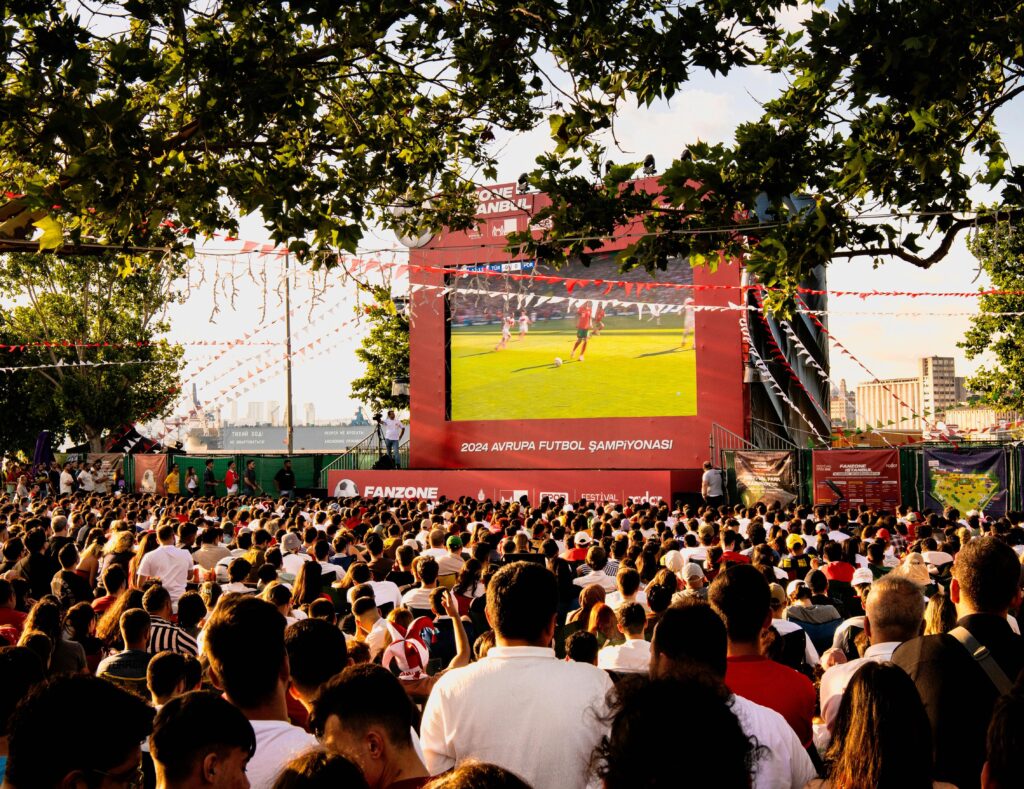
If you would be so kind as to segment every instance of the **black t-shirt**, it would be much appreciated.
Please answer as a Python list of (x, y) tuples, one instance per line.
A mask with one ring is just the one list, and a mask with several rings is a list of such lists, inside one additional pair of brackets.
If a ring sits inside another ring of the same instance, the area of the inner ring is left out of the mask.
[(295, 473), (290, 469), (284, 468), (282, 467), (276, 474), (274, 478), (282, 491), (289, 491), (294, 489), (295, 483)]
[(213, 468), (206, 468), (204, 472), (204, 484), (208, 487), (216, 487), (216, 480)]
[(250, 490), (257, 490), (256, 474), (255, 469), (249, 469), (247, 468), (244, 473), (244, 483), (246, 488)]

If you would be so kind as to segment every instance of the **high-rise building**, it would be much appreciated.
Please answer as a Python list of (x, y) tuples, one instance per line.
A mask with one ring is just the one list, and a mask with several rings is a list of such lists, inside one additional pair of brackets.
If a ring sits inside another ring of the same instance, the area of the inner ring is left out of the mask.
[(267, 423), (271, 426), (280, 426), (283, 422), (281, 407), (279, 401), (273, 400), (266, 402), (267, 416)]
[(264, 424), (264, 404), (259, 401), (252, 401), (247, 404), (246, 420), (247, 424), (252, 426)]
[(958, 403), (955, 369), (955, 360), (951, 357), (933, 357), (920, 358), (921, 402), (928, 419), (935, 421), (942, 418), (947, 408), (954, 407)]
[(312, 426), (316, 424), (315, 404), (308, 402), (303, 404), (304, 422), (307, 425)]
[(832, 388), (830, 403), (830, 415), (833, 426), (847, 428), (854, 427), (856, 423), (856, 395), (848, 389), (845, 379), (840, 379), (839, 388)]
[(881, 380), (858, 384), (856, 388), (856, 426), (862, 428), (879, 428), (908, 431), (918, 431), (923, 429), (924, 424), (921, 418), (922, 404), (922, 392), (921, 379), (908, 377)]

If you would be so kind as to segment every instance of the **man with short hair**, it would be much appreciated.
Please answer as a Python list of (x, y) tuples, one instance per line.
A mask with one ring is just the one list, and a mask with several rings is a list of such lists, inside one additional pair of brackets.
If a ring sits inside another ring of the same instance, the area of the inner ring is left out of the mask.
[(107, 681), (86, 675), (55, 676), (34, 687), (17, 708), (9, 724), (8, 750), (4, 789), (64, 789), (68, 787), (122, 787), (142, 785), (141, 744), (152, 729), (153, 711), (143, 700)]
[(375, 601), (371, 596), (357, 598), (352, 605), (352, 612), (356, 621), (356, 640), (364, 642), (370, 651), (370, 659), (374, 660), (383, 650), (387, 644), (388, 634), (387, 621), (381, 617)]
[(282, 769), (292, 758), (317, 743), (314, 738), (288, 721), (286, 696), (291, 677), (284, 636), (286, 624), (284, 616), (271, 604), (255, 597), (233, 596), (219, 601), (206, 627), (205, 652), (209, 658), (211, 678), (215, 686), (224, 691), (225, 698), (241, 710), (252, 726), (256, 736), (256, 749), (246, 771), (253, 789), (269, 789)]
[(771, 595), (768, 582), (761, 573), (751, 565), (734, 565), (719, 573), (709, 589), (708, 600), (725, 624), (728, 640), (728, 663), (725, 680), (731, 691), (762, 705), (778, 711), (791, 725), (805, 748), (812, 743), (812, 720), (815, 712), (816, 698), (814, 687), (807, 677), (762, 655), (760, 643), (762, 634), (771, 624)]
[(165, 651), (169, 651), (188, 656), (194, 656), (198, 654), (197, 640), (171, 622), (173, 615), (170, 594), (161, 584), (154, 584), (147, 589), (143, 596), (143, 608), (151, 617), (150, 636), (146, 650), (153, 654)]
[(195, 691), (171, 698), (157, 713), (150, 741), (150, 751), (154, 761), (158, 786), (162, 789), (192, 789), (196, 787), (209, 787), (213, 789), (235, 789), (250, 785), (245, 770), (258, 747), (253, 728), (240, 710), (213, 692)]
[(329, 680), (342, 672), (349, 663), (345, 636), (341, 631), (324, 620), (307, 618), (293, 623), (285, 630), (285, 644), (289, 659), (290, 675), (290, 695), (297, 700), (308, 710), (312, 708), (312, 701), (321, 687)]
[(200, 547), (192, 554), (193, 562), (208, 572), (214, 569), (221, 560), (231, 556), (231, 551), (221, 543), (223, 532), (219, 526), (207, 525), (199, 536)]
[(534, 789), (583, 789), (587, 784), (590, 758), (607, 727), (602, 721), (611, 681), (606, 673), (588, 664), (558, 661), (551, 645), (554, 636), (558, 603), (557, 581), (552, 573), (539, 564), (519, 562), (503, 566), (492, 578), (486, 593), (486, 616), (495, 633), (496, 645), (478, 662), (443, 675), (435, 685), (422, 715), (421, 738), (427, 768), (435, 776), (469, 759), (492, 763), (516, 773)]
[(273, 479), (277, 491), (280, 498), (285, 499), (290, 499), (294, 494), (296, 479), (291, 463), (290, 459), (286, 459), (283, 464), (282, 468), (277, 471)]
[(375, 664), (360, 664), (349, 667), (328, 681), (313, 701), (310, 724), (328, 750), (352, 758), (361, 769), (370, 789), (418, 789), (430, 781), (430, 774), (418, 755), (412, 740), (412, 729), (415, 713), (409, 697), (399, 681), (389, 671)]
[(422, 556), (414, 562), (414, 569), (419, 581), (419, 586), (411, 589), (404, 594), (401, 599), (401, 604), (407, 607), (421, 611), (430, 611), (430, 595), (437, 586), (437, 581), (439, 570), (437, 561), (429, 556)]
[(573, 579), (573, 584), (582, 587), (594, 584), (602, 587), (606, 593), (614, 591), (616, 587), (616, 577), (609, 575), (604, 571), (607, 563), (607, 553), (600, 545), (592, 545), (587, 553), (586, 562), (590, 569), (587, 573)]
[[(664, 612), (655, 629), (651, 646), (650, 673), (652, 680), (689, 672), (695, 669), (708, 671), (720, 680), (724, 680), (727, 672), (727, 656), (728, 640), (725, 625), (709, 606), (694, 600), (690, 600), (680, 605), (674, 605)], [(755, 768), (752, 789), (800, 789), (817, 776), (812, 762), (792, 728), (778, 712), (734, 693), (729, 703), (746, 735), (755, 738), (763, 748)]]
[(628, 567), (621, 567), (615, 577), (616, 591), (607, 594), (606, 603), (614, 609), (629, 603), (639, 603), (644, 609), (648, 610), (647, 602), (645, 593), (640, 590), (641, 578), (636, 569)]
[(203, 477), (204, 491), (205, 498), (216, 498), (217, 492), (217, 486), (220, 481), (216, 479), (213, 459), (205, 460), (205, 465)]
[(713, 464), (710, 460), (703, 463), (703, 472), (701, 482), (701, 495), (708, 506), (716, 508), (725, 502), (724, 474), (722, 470), (714, 468)]
[(143, 698), (148, 698), (146, 686), (147, 668), (152, 655), (147, 649), (150, 629), (150, 617), (143, 609), (129, 609), (121, 614), (119, 626), (124, 646), (124, 650), (101, 660), (95, 674)]
[(188, 551), (175, 546), (174, 526), (165, 524), (157, 529), (158, 547), (143, 556), (138, 566), (138, 587), (143, 588), (150, 579), (158, 579), (169, 593), (173, 610), (181, 596), (185, 592), (188, 580), (194, 564), (192, 556)]
[(382, 426), (387, 453), (393, 462), (395, 469), (401, 468), (400, 447), (401, 440), (404, 435), (406, 429), (404, 423), (396, 417), (396, 411), (389, 409), (386, 416), (382, 421)]
[(645, 638), (645, 630), (647, 623), (646, 613), (642, 605), (636, 602), (623, 604), (617, 611), (617, 627), (627, 640), (621, 645), (608, 645), (599, 650), (597, 664), (599, 668), (609, 671), (635, 673), (645, 673), (649, 670), (650, 656), (650, 644)]
[(146, 682), (152, 704), (158, 710), (173, 698), (185, 692), (186, 678), (186, 658), (180, 654), (169, 651), (163, 651), (153, 656), (147, 665)]
[[(955, 556), (949, 593), (958, 614), (957, 628), (947, 634), (923, 636), (906, 642), (894, 651), (892, 661), (906, 670), (917, 686), (930, 719), (936, 758), (934, 779), (962, 786), (976, 785), (985, 759), (985, 732), (997, 698), (1005, 692), (986, 669), (1000, 672), (1011, 685), (1024, 670), (1024, 640), (1012, 631), (1007, 620), (1008, 611), (1021, 604), (1021, 564), (1012, 548), (993, 536), (971, 539)], [(976, 659), (975, 655), (983, 646), (989, 658)], [(877, 581), (868, 600), (869, 605), (878, 585)]]
[(906, 578), (888, 575), (874, 583), (867, 601), (867, 608), (864, 619), (864, 629), (870, 644), (862, 657), (830, 667), (823, 675), (820, 684), (820, 699), (821, 715), (832, 732), (841, 700), (852, 677), (866, 662), (886, 662), (891, 660), (893, 653), (902, 643), (918, 636), (922, 630), (925, 603), (918, 587)]

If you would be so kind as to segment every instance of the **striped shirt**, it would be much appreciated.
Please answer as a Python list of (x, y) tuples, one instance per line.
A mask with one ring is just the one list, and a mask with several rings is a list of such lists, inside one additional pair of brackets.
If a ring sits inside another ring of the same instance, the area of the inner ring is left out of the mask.
[(157, 617), (152, 617), (148, 648), (148, 652), (154, 654), (164, 651), (169, 651), (192, 657), (198, 655), (198, 648), (195, 639), (183, 630), (164, 619)]

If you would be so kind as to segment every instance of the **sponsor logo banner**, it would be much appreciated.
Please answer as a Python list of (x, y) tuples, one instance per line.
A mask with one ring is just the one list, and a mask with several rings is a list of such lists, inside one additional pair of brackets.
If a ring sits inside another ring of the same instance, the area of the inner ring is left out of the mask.
[(736, 451), (734, 457), (737, 491), (744, 505), (751, 506), (759, 502), (786, 505), (798, 498), (798, 483), (793, 453), (786, 451)]
[(406, 470), (341, 470), (328, 472), (327, 488), (329, 495), (341, 498), (358, 496), (403, 499), (436, 499), (443, 495), (449, 498), (470, 496), (480, 501), (519, 501), (524, 495), (533, 505), (545, 497), (555, 500), (602, 502), (623, 502), (630, 499), (636, 503), (654, 503), (671, 500), (671, 473), (667, 471), (574, 471), (464, 470)]
[(1005, 453), (1002, 448), (952, 451), (926, 448), (924, 455), (925, 473), (925, 506), (941, 511), (946, 507), (955, 507), (963, 517), (968, 511), (975, 510), (991, 515), (1002, 515), (1006, 513), (1008, 495)]
[(813, 467), (814, 504), (839, 504), (846, 506), (863, 504), (874, 509), (894, 510), (901, 502), (899, 452), (895, 449), (879, 449), (875, 450), (816, 450), (812, 453)]

